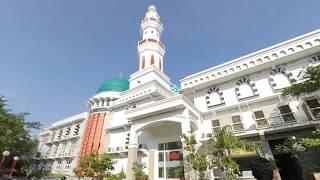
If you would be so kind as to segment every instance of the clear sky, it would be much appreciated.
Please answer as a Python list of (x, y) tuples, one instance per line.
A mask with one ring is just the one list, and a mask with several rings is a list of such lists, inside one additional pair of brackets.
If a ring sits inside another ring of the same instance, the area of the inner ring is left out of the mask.
[(120, 72), (127, 78), (138, 69), (137, 48), (137, 42), (140, 38), (139, 33), (140, 23), (148, 6), (152, 3), (156, 5), (165, 29), (162, 38), (166, 46), (166, 54), (164, 60), (164, 70), (177, 85), (180, 79), (188, 75), (271, 45), (320, 28), (320, 0), (225, 0), (221, 1), (209, 0), (161, 0), (157, 1), (131, 0), (86, 0), (0, 0), (0, 95), (6, 96), (12, 109), (16, 112), (30, 112), (29, 120), (42, 122), (46, 126), (53, 122), (73, 114), (87, 111), (86, 102), (89, 97), (95, 94), (102, 81), (111, 77), (118, 76)]

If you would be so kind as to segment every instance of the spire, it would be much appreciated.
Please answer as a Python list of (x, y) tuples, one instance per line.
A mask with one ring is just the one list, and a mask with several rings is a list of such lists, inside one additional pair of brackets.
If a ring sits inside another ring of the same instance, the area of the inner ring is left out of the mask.
[(155, 6), (154, 5), (150, 5), (142, 21), (141, 26), (141, 34), (142, 38), (143, 39), (138, 42), (138, 48), (139, 60), (140, 64), (139, 66), (139, 70), (142, 70), (148, 67), (153, 66), (154, 66), (160, 70), (163, 71), (163, 59), (165, 52), (165, 47), (161, 41), (161, 36), (163, 29), (163, 25), (160, 20), (160, 17)]

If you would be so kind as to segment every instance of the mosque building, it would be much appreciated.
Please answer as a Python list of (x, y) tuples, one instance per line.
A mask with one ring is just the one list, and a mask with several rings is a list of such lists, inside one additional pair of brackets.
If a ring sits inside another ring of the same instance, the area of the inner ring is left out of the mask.
[(139, 70), (130, 75), (129, 80), (117, 77), (104, 81), (97, 93), (88, 99), (87, 104), (90, 110), (53, 123), (50, 127), (44, 129), (40, 132), (38, 151), (35, 157), (37, 163), (34, 168), (74, 176), (73, 169), (77, 167), (79, 160), (93, 151), (109, 154), (115, 162), (115, 172), (125, 171), (128, 180), (134, 179), (132, 167), (135, 161), (146, 166), (144, 170), (150, 179), (178, 179), (173, 172), (178, 168), (184, 167), (184, 157), (186, 153), (183, 148), (182, 134), (194, 135), (199, 143), (203, 143), (214, 136), (215, 130), (225, 126), (237, 136), (259, 142), (261, 146), (261, 154), (237, 152), (233, 156), (245, 171), (248, 161), (260, 157), (276, 160), (278, 166), (281, 170), (282, 176), (288, 176), (294, 174), (292, 170), (296, 164), (289, 158), (285, 158), (275, 151), (275, 146), (289, 137), (307, 134), (313, 131), (320, 124), (320, 93), (315, 93), (306, 95), (300, 98), (282, 95), (282, 89), (300, 81), (307, 67), (314, 66), (320, 63), (320, 30), (314, 31), (204, 70), (181, 79), (180, 89), (176, 88), (165, 73), (165, 46), (161, 39), (163, 25), (155, 5), (150, 5), (141, 23), (141, 40), (137, 43), (139, 63)]

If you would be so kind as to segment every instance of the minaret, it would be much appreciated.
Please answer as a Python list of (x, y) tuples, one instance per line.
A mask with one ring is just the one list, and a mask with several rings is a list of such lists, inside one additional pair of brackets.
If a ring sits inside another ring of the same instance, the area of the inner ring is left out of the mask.
[(141, 71), (146, 68), (151, 66), (155, 66), (157, 68), (161, 71), (163, 71), (163, 59), (165, 52), (165, 47), (162, 43), (161, 40), (161, 36), (163, 29), (163, 25), (160, 20), (160, 17), (155, 6), (154, 5), (150, 5), (141, 24), (141, 30), (142, 40), (138, 42), (139, 65), (139, 70)]

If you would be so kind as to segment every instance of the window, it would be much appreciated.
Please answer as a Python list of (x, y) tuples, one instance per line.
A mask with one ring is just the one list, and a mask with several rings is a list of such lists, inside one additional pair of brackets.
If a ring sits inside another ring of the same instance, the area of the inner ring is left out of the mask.
[(240, 94), (239, 99), (240, 99), (253, 96), (254, 95), (251, 87), (249, 84), (246, 83), (241, 85), (240, 84), (239, 89)]
[(79, 123), (75, 125), (75, 129), (74, 130), (73, 136), (75, 136), (79, 135), (80, 125), (80, 123)]
[(65, 138), (69, 136), (71, 129), (71, 128), (72, 127), (68, 126), (65, 131)]
[(182, 143), (179, 141), (175, 142), (162, 143), (158, 144), (158, 151), (159, 149), (158, 158), (158, 173), (159, 171), (158, 177), (161, 178), (178, 178), (175, 172), (177, 169), (183, 167), (183, 154)]
[(71, 167), (72, 160), (67, 160), (66, 162), (65, 169), (70, 169)]
[(221, 99), (219, 94), (217, 93), (219, 92), (213, 92), (207, 96), (210, 98), (206, 100), (208, 101), (206, 102), (209, 102), (208, 107), (209, 107), (221, 104)]
[(51, 139), (52, 142), (55, 138), (56, 132), (54, 132), (56, 131), (52, 132)]
[(286, 76), (286, 75), (282, 73), (279, 73), (272, 76), (274, 85), (271, 86), (273, 86), (275, 90), (282, 89), (290, 86), (291, 84), (289, 80)]
[(247, 78), (243, 78), (239, 80), (238, 81), (236, 84), (235, 91), (236, 95), (239, 100), (244, 99), (250, 97), (257, 96), (259, 95), (258, 91), (254, 82)]
[(154, 63), (154, 55), (151, 55), (151, 61), (150, 59), (151, 63), (149, 64), (153, 65)]
[(278, 108), (280, 112), (283, 122), (286, 123), (295, 121), (295, 119), (294, 114), (293, 114), (289, 105), (282, 105), (284, 106), (279, 106)]
[(311, 119), (319, 119), (320, 117), (320, 104), (318, 100), (316, 99), (309, 99), (311, 100), (307, 100), (305, 101), (311, 112), (312, 117), (314, 117)]
[(269, 126), (268, 125), (267, 117), (266, 119), (262, 110), (258, 111), (255, 111), (254, 114), (257, 127), (258, 128)]
[(217, 120), (212, 120), (212, 125), (214, 133), (217, 129), (220, 129), (220, 123), (219, 119), (215, 119)]
[(244, 131), (244, 129), (241, 119), (240, 115), (235, 115), (237, 116), (232, 116), (232, 121), (233, 125), (232, 123), (232, 128), (234, 132)]
[(222, 91), (218, 88), (216, 87), (212, 87), (208, 89), (205, 99), (206, 99), (207, 107), (210, 108), (214, 106), (225, 104), (225, 102)]
[(61, 167), (62, 161), (60, 160), (57, 162), (56, 169), (60, 169)]

